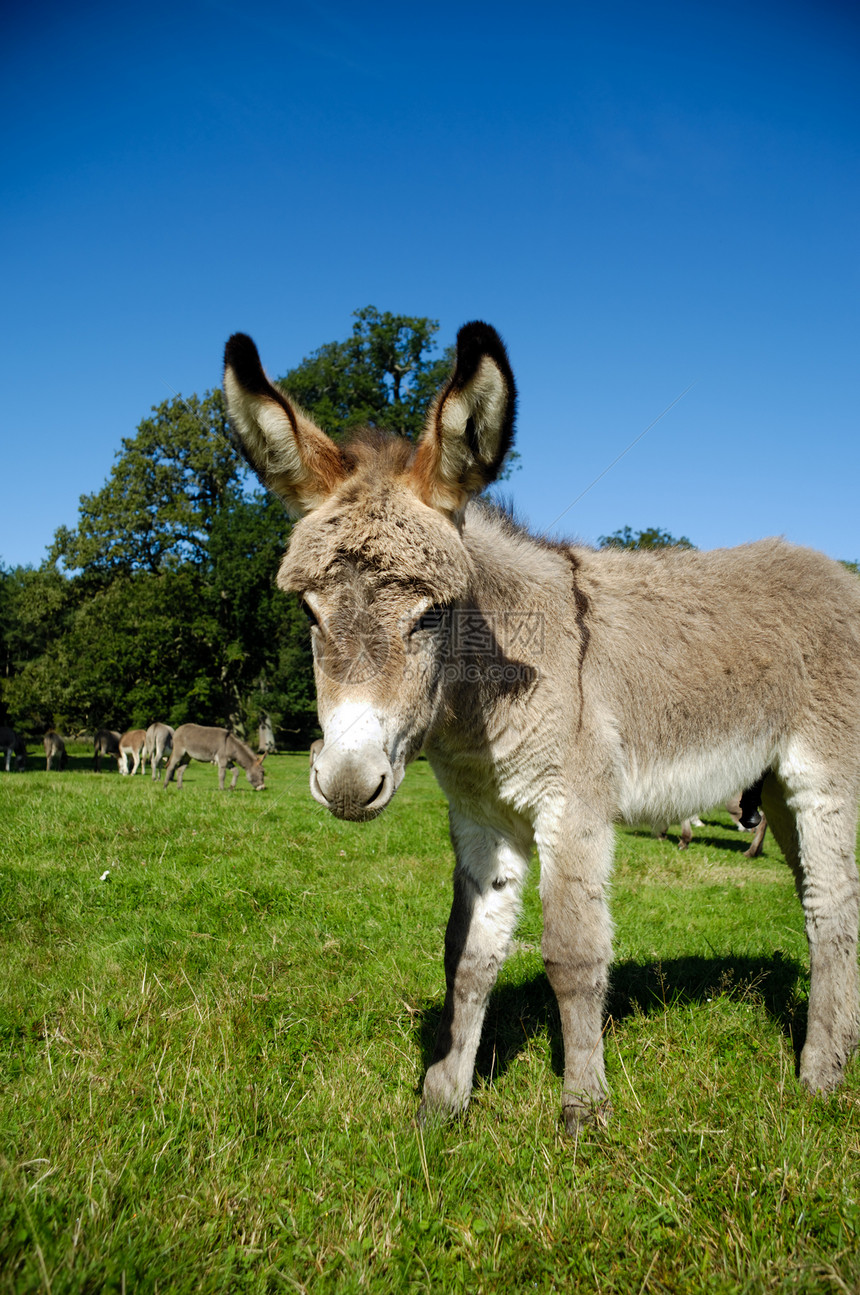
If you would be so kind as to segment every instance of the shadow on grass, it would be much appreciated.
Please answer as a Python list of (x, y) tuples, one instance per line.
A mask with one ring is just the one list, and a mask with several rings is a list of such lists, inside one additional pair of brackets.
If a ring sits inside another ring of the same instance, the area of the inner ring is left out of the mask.
[[(623, 962), (612, 965), (605, 1021), (619, 1022), (634, 1014), (653, 1015), (687, 1003), (702, 1003), (721, 996), (762, 1003), (792, 1045), (797, 1067), (806, 1032), (806, 970), (801, 964), (777, 951), (771, 957), (717, 956), (691, 956), (661, 961)], [(488, 1082), (502, 1075), (533, 1037), (545, 1034), (549, 1036), (553, 1070), (560, 1078), (563, 1074), (563, 1047), (557, 1002), (544, 972), (517, 983), (497, 985), (490, 1000), (476, 1064), (476, 1075)], [(442, 998), (429, 1001), (420, 1013), (418, 1026), (425, 1070), (432, 1060), (436, 1034), (442, 1014)]]
[[(93, 752), (91, 746), (88, 750), (79, 746), (67, 747), (67, 759), (65, 767), (60, 770), (55, 763), (51, 773), (60, 776), (69, 774), (94, 773)], [(26, 769), (20, 772), (25, 775), (30, 772), (47, 773), (45, 755), (40, 752), (36, 753), (31, 750), (28, 754), (28, 761)], [(101, 761), (101, 772), (118, 774), (118, 766), (115, 756), (102, 756)]]
[[(743, 854), (750, 846), (753, 836), (753, 832), (733, 833), (716, 823), (706, 823), (706, 827), (722, 829), (723, 835), (705, 835), (702, 829), (695, 829), (690, 846), (714, 848), (734, 853)], [(627, 829), (625, 835), (658, 843), (658, 839), (647, 829)], [(681, 839), (678, 832), (669, 831), (663, 839), (663, 845), (678, 847)], [(766, 843), (769, 837), (765, 837)]]

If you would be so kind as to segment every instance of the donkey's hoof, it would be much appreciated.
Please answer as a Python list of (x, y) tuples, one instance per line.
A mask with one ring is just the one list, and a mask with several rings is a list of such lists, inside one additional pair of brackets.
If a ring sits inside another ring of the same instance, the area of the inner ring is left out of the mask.
[(799, 1077), (801, 1085), (812, 1095), (818, 1097), (826, 1097), (835, 1091), (843, 1082), (845, 1068), (830, 1058), (807, 1058), (805, 1051), (802, 1056)]
[(465, 1118), (467, 1107), (459, 1107), (428, 1102), (426, 1099), (421, 1101), (417, 1114), (417, 1123), (420, 1128), (439, 1128)]
[(575, 1137), (584, 1131), (601, 1129), (607, 1126), (612, 1113), (612, 1104), (610, 1098), (592, 1099), (582, 1097), (565, 1103), (562, 1109), (562, 1114), (567, 1135)]

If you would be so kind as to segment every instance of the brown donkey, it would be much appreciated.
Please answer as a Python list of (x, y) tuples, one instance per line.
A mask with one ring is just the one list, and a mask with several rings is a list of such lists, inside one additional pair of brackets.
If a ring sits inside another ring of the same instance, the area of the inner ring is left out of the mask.
[[(140, 767), (141, 774), (145, 773), (143, 755), (146, 739), (146, 730), (142, 729), (128, 730), (122, 734), (119, 744), (119, 770), (122, 775), (136, 775)], [(132, 766), (129, 771), (129, 758), (132, 762)]]
[(800, 1080), (814, 1093), (834, 1089), (858, 1040), (858, 875), (854, 857), (860, 778), (860, 581), (832, 560), (774, 539), (718, 552), (593, 550), (539, 540), (475, 497), (494, 479), (512, 439), (516, 391), (506, 352), (495, 330), (477, 321), (460, 330), (455, 371), (434, 401), (418, 446), (370, 432), (338, 447), (264, 375), (254, 343), (244, 334), (230, 338), (224, 360), (229, 415), (245, 455), (263, 483), (299, 517), (278, 576), (280, 587), (301, 593), (310, 615), (323, 746), (310, 768), (313, 796), (341, 819), (370, 820), (389, 803), (411, 759), (424, 749), (448, 798), (456, 864), (445, 946), (446, 1000), (435, 1053), (424, 1083), (423, 1114), (462, 1112), (469, 1102), (475, 1057), (488, 998), (511, 942), (533, 842), (540, 853), (544, 962), (560, 1008), (565, 1053), (563, 1107), (567, 1128), (606, 1116), (602, 1029), (612, 930), (607, 901), (615, 822), (679, 821), (767, 775), (762, 798), (769, 825), (794, 874), (805, 916), (811, 964), (808, 1030), (800, 1064)]

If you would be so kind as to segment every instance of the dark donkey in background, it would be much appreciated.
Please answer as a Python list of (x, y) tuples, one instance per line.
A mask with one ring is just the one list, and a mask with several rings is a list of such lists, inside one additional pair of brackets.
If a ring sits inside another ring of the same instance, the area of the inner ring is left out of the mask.
[(122, 735), (118, 731), (99, 729), (96, 733), (94, 739), (94, 755), (93, 764), (95, 772), (99, 772), (101, 767), (102, 756), (109, 756), (115, 759), (119, 769), (121, 760), (120, 745)]
[(0, 753), (5, 753), (5, 771), (10, 773), (14, 756), (15, 771), (23, 771), (27, 765), (27, 755), (25, 742), (15, 731), (7, 726), (0, 726)]
[(338, 447), (266, 378), (252, 340), (236, 334), (226, 346), (225, 387), (231, 421), (247, 459), (265, 484), (299, 517), (277, 583), (302, 595), (311, 617), (320, 720), (325, 737), (310, 770), (312, 795), (341, 819), (370, 820), (390, 802), (408, 762), (424, 749), (448, 798), (456, 861), (453, 904), (445, 938), (446, 999), (435, 1054), (424, 1083), (423, 1114), (459, 1112), (469, 1102), (475, 1057), (489, 993), (510, 946), (533, 842), (540, 853), (544, 962), (560, 1008), (565, 1053), (563, 1107), (567, 1128), (605, 1117), (608, 1104), (601, 1036), (612, 932), (607, 900), (616, 822), (676, 822), (751, 785), (766, 771), (761, 797), (769, 825), (794, 874), (805, 916), (811, 966), (808, 1026), (799, 1077), (812, 1093), (834, 1089), (858, 1040), (858, 875), (854, 857), (860, 777), (860, 580), (825, 556), (772, 540), (716, 552), (602, 550), (542, 541), (475, 497), (495, 478), (512, 439), (516, 391), (506, 352), (493, 328), (474, 322), (460, 330), (455, 371), (434, 402), (418, 445), (368, 432)]
[(177, 786), (181, 789), (185, 765), (192, 759), (217, 764), (219, 773), (219, 789), (224, 790), (226, 769), (234, 768), (230, 789), (235, 789), (239, 773), (239, 766), (245, 769), (247, 779), (254, 790), (263, 790), (265, 785), (262, 764), (266, 756), (255, 756), (248, 746), (235, 736), (223, 728), (186, 724), (180, 726), (173, 735), (171, 756), (166, 769), (163, 785), (166, 789), (178, 767)]

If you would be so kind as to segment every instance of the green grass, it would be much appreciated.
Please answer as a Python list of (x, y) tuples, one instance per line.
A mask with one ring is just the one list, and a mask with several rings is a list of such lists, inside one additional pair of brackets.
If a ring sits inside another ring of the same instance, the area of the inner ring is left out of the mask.
[(769, 837), (761, 860), (744, 860), (745, 841), (722, 816), (710, 815), (686, 854), (637, 830), (619, 832), (613, 907), (617, 926), (606, 1054), (615, 1107), (609, 1129), (571, 1142), (560, 1125), (561, 1048), (556, 1008), (540, 963), (540, 908), (532, 880), (514, 954), (501, 975), (487, 1020), (471, 1110), (463, 1123), (422, 1133), (413, 1119), (443, 996), (442, 941), (449, 903), (451, 862), (444, 800), (425, 762), (413, 767), (387, 814), (367, 826), (338, 823), (310, 799), (305, 755), (270, 758), (267, 792), (218, 793), (215, 769), (192, 763), (183, 793), (109, 772), (96, 776), (82, 751), (67, 772), (0, 775), (0, 1291), (557, 1291), (658, 1292), (856, 1291), (860, 1287), (860, 1066), (852, 1062), (845, 1088), (829, 1101), (809, 1100), (795, 1079), (796, 1048), (803, 1035), (807, 979), (801, 912), (787, 871)]

